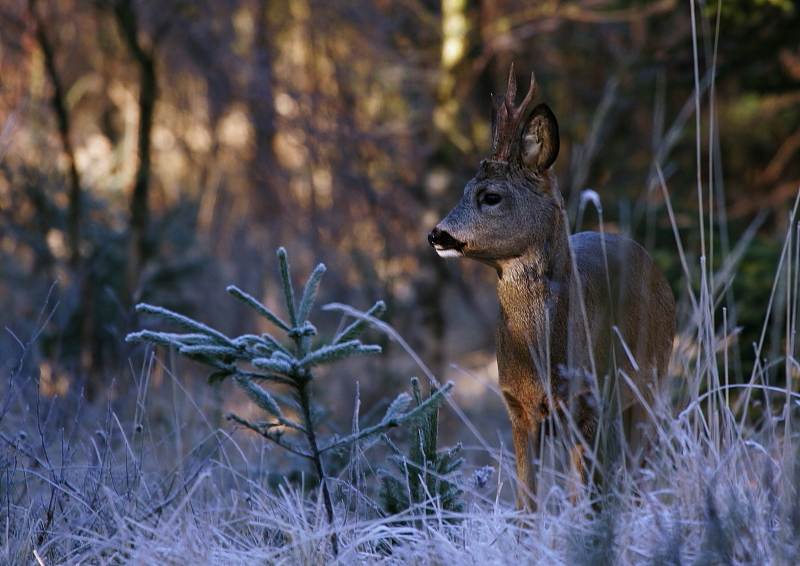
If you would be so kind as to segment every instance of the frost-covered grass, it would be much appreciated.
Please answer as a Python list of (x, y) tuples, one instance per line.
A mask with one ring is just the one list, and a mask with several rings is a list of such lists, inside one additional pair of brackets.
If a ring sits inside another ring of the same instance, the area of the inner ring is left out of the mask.
[(513, 467), (508, 451), (488, 440), (508, 425), (506, 415), (497, 415), (495, 430), (479, 430), (452, 397), (443, 409), (462, 418), (462, 438), (471, 462), (491, 461), (496, 472), (487, 480), (483, 465), (467, 463), (463, 468), (464, 512), (444, 512), (434, 498), (399, 515), (386, 516), (378, 499), (379, 468), (388, 466), (379, 445), (355, 443), (332, 475), (333, 525), (312, 478), (299, 476), (286, 483), (272, 473), (293, 468), (284, 451), (243, 429), (234, 431), (211, 420), (224, 409), (208, 387), (187, 387), (185, 377), (174, 375), (154, 356), (138, 371), (136, 393), (101, 406), (83, 405), (80, 398), (48, 399), (38, 393), (31, 380), (16, 370), (4, 384), (0, 409), (0, 564), (446, 564), (450, 566), (466, 564), (796, 564), (800, 559), (800, 464), (797, 316), (800, 309), (800, 252), (795, 206), (775, 280), (770, 309), (764, 333), (781, 336), (782, 354), (764, 360), (762, 343), (756, 344), (759, 359), (747, 383), (731, 383), (728, 346), (736, 337), (718, 306), (736, 262), (726, 262), (713, 274), (701, 259), (695, 276), (687, 265), (687, 279), (698, 283), (686, 287), (668, 386), (650, 416), (654, 442), (643, 469), (619, 470), (602, 505), (593, 507), (591, 494), (571, 502), (564, 481), (541, 482), (539, 513), (525, 516), (515, 509)]
[[(701, 258), (693, 268), (679, 248), (691, 285), (686, 285), (668, 385), (650, 416), (654, 442), (643, 469), (619, 471), (599, 512), (588, 495), (571, 502), (563, 481), (541, 482), (539, 513), (525, 516), (515, 509), (512, 455), (495, 441), (495, 432), (508, 426), (507, 415), (498, 415), (495, 430), (479, 430), (452, 397), (442, 410), (460, 415), (468, 463), (463, 467), (464, 512), (450, 513), (438, 507), (435, 498), (400, 515), (388, 516), (380, 510), (378, 468), (388, 468), (379, 445), (355, 444), (332, 476), (333, 521), (331, 525), (312, 477), (295, 477), (291, 483), (276, 481), (273, 472), (288, 469), (285, 453), (253, 434), (211, 420), (223, 412), (210, 387), (186, 387), (185, 377), (171, 374), (154, 356), (137, 372), (135, 394), (100, 407), (81, 404), (80, 398), (48, 399), (38, 393), (29, 377), (13, 371), (0, 396), (0, 564), (181, 564), (445, 564), (449, 566), (477, 564), (653, 564), (795, 564), (800, 562), (800, 473), (798, 319), (800, 308), (800, 247), (796, 201), (771, 297), (757, 297), (771, 305), (763, 335), (780, 336), (781, 355), (765, 360), (763, 342), (755, 345), (759, 359), (747, 383), (732, 383), (728, 347), (736, 337), (719, 305), (736, 265), (733, 257), (714, 274)], [(495, 473), (488, 479), (479, 460), (492, 462)]]
[[(352, 451), (347, 465), (334, 481), (335, 523), (330, 526), (316, 489), (297, 484), (276, 489), (266, 474), (275, 464), (278, 452), (242, 430), (231, 435), (209, 423), (196, 393), (182, 389), (181, 380), (156, 365), (169, 385), (154, 393), (151, 366), (141, 371), (135, 413), (123, 418), (110, 408), (70, 407), (67, 401), (41, 399), (26, 408), (20, 376), (7, 387), (0, 431), (2, 446), (0, 564), (445, 564), (796, 564), (800, 558), (800, 514), (797, 417), (798, 395), (790, 389), (797, 381), (796, 337), (797, 287), (783, 287), (788, 319), (785, 356), (770, 362), (787, 367), (788, 387), (765, 385), (767, 363), (755, 370), (751, 384), (726, 387), (724, 334), (712, 325), (710, 296), (697, 295), (673, 359), (674, 386), (651, 415), (657, 440), (644, 469), (622, 473), (601, 513), (592, 510), (588, 497), (573, 504), (558, 481), (543, 495), (542, 512), (525, 517), (516, 511), (511, 496), (513, 466), (501, 452), (493, 453), (497, 470), (488, 485), (477, 486), (468, 465), (463, 477), (466, 511), (453, 515), (437, 510), (435, 500), (402, 516), (384, 517), (378, 511), (375, 469), (380, 466), (374, 447), (364, 446)], [(787, 252), (778, 277), (798, 276), (791, 238), (787, 238)], [(338, 534), (339, 554), (332, 553), (331, 534)], [(164, 390), (173, 390), (168, 403), (162, 398)]]
[[(786, 474), (785, 458), (793, 457), (797, 444), (783, 443), (773, 455), (759, 442), (738, 440), (722, 450), (694, 436), (692, 418), (681, 418), (668, 428), (674, 450), (638, 482), (624, 482), (616, 510), (592, 518), (588, 508), (563, 504), (520, 522), (521, 517), (507, 503), (476, 498), (455, 523), (438, 514), (397, 525), (397, 518), (359, 517), (344, 510), (344, 494), (336, 514), (341, 553), (335, 558), (330, 551), (330, 528), (316, 499), (288, 489), (279, 495), (218, 461), (209, 462), (196, 477), (176, 476), (173, 485), (161, 485), (167, 478), (146, 474), (140, 478), (117, 462), (114, 469), (82, 465), (60, 467), (57, 476), (20, 465), (6, 471), (4, 481), (16, 497), (6, 503), (1, 561), (10, 564), (31, 564), (36, 550), (44, 564), (336, 564), (795, 564), (800, 556), (800, 516), (795, 487)], [(26, 505), (17, 499), (24, 488)]]

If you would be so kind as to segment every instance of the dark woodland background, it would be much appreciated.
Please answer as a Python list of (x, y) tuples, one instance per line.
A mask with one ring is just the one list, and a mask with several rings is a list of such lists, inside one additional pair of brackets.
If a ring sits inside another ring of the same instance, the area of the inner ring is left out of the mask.
[[(692, 268), (699, 265), (698, 182), (702, 191), (710, 265), (720, 267), (750, 226), (755, 231), (722, 301), (729, 327), (742, 326), (733, 364), (738, 379), (748, 378), (791, 208), (800, 181), (800, 4), (795, 0), (722, 0), (720, 4), (671, 0), (195, 0), (3, 0), (0, 4), (0, 328), (0, 370), (30, 379), (31, 394), (123, 404), (141, 376), (142, 348), (124, 343), (124, 335), (147, 325), (132, 310), (142, 300), (200, 319), (231, 335), (265, 329), (223, 291), (232, 283), (280, 310), (275, 248), (286, 246), (297, 282), (303, 282), (318, 261), (328, 266), (320, 297), (366, 309), (379, 299), (389, 305), (386, 317), (439, 376), (449, 375), (451, 362), (490, 375), (495, 315), (494, 272), (478, 263), (441, 261), (426, 243), (427, 232), (458, 201), (463, 187), (489, 149), (489, 108), (492, 92), (502, 92), (512, 62), (522, 91), (535, 70), (541, 99), (553, 108), (561, 127), (561, 152), (555, 168), (575, 219), (582, 189), (592, 188), (602, 196), (605, 229), (629, 233), (653, 253), (680, 297), (686, 286), (656, 168), (662, 169)], [(355, 381), (366, 399), (392, 398), (416, 370), (385, 337), (374, 336), (390, 353), (332, 377), (324, 393), (351, 408)], [(187, 383), (203, 388), (201, 368), (163, 356)], [(324, 337), (333, 334), (339, 317), (317, 311), (311, 316)], [(599, 216), (591, 208), (582, 216), (582, 229), (595, 227)]]

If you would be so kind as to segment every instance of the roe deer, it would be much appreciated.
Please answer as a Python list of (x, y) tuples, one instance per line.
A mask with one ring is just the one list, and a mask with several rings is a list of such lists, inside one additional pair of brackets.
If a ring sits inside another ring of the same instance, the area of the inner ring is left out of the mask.
[[(492, 155), (481, 162), (476, 176), (467, 183), (460, 203), (428, 234), (429, 243), (442, 257), (469, 257), (495, 268), (499, 277), (498, 292), (501, 308), (495, 336), (500, 388), (510, 417), (519, 483), (517, 506), (534, 512), (536, 476), (532, 458), (538, 458), (542, 424), (548, 417), (569, 411), (587, 446), (593, 446), (601, 408), (614, 405), (631, 440), (648, 412), (638, 401), (652, 402), (659, 381), (665, 376), (675, 329), (675, 303), (667, 280), (644, 249), (630, 239), (611, 233), (582, 232), (569, 236), (565, 216), (565, 207), (552, 167), (560, 147), (557, 121), (548, 105), (541, 103), (522, 121), (537, 89), (534, 75), (528, 93), (520, 106), (515, 108), (516, 81), (512, 65), (506, 95), (494, 96), (492, 108)], [(569, 439), (572, 472), (587, 481), (581, 438)], [(617, 372), (624, 372), (639, 392), (634, 391)], [(604, 392), (599, 401), (589, 395)]]

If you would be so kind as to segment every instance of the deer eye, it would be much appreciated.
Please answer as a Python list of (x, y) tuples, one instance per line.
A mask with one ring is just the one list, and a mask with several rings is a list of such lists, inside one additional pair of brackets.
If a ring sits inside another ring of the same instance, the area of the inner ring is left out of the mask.
[(493, 193), (487, 193), (483, 195), (481, 200), (483, 204), (491, 206), (499, 204), (502, 199), (500, 195)]

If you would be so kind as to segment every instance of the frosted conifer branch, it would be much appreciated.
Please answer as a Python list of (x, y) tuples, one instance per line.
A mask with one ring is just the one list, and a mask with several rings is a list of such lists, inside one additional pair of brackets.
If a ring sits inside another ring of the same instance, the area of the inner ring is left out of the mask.
[(446, 399), (446, 396), (454, 386), (453, 381), (449, 381), (435, 391), (425, 400), (419, 405), (414, 408), (410, 411), (402, 415), (402, 422), (422, 417), (431, 411), (440, 408)]
[(234, 378), (237, 384), (242, 387), (250, 399), (261, 408), (276, 418), (283, 424), (285, 420), (280, 409), (275, 401), (269, 393), (261, 387), (253, 382), (248, 377), (238, 374)]
[(290, 361), (288, 361), (284, 358), (274, 356), (269, 358), (254, 358), (251, 362), (255, 367), (269, 372), (287, 376), (290, 376), (293, 372), (296, 366)]
[(226, 288), (229, 294), (248, 305), (259, 314), (284, 331), (289, 331), (290, 327), (276, 315), (260, 302), (250, 295), (233, 285)]
[[(416, 409), (405, 413), (404, 417), (411, 421), (409, 433), (409, 454), (405, 457), (384, 433), (380, 436), (392, 454), (386, 459), (396, 471), (396, 475), (383, 470), (378, 470), (381, 486), (378, 494), (385, 510), (392, 515), (410, 510), (414, 505), (425, 504), (433, 498), (438, 498), (441, 508), (457, 512), (463, 510), (464, 503), (459, 501), (463, 491), (458, 485), (458, 480), (455, 476), (456, 471), (463, 463), (463, 459), (459, 457), (462, 449), (460, 444), (441, 453), (438, 450), (438, 408), (443, 401), (441, 393), (453, 385), (450, 381), (438, 392), (434, 387), (428, 400), (423, 400), (418, 379), (412, 378), (412, 391), (414, 400), (417, 405)], [(426, 404), (428, 408), (421, 412)]]
[[(394, 400), (379, 423), (344, 438), (332, 437), (320, 449), (315, 414), (319, 410), (313, 403), (310, 383), (315, 377), (312, 368), (355, 356), (382, 352), (380, 346), (363, 344), (357, 339), (369, 326), (382, 324), (376, 318), (386, 311), (385, 303), (379, 301), (366, 313), (341, 305), (328, 305), (325, 309), (338, 308), (356, 319), (334, 338), (332, 342), (311, 351), (311, 337), (317, 334), (316, 328), (308, 320), (326, 266), (320, 264), (315, 268), (305, 285), (299, 306), (296, 305), (285, 248), (278, 249), (279, 272), (290, 321), (286, 323), (258, 300), (234, 286), (227, 287), (227, 292), (286, 333), (290, 343), (285, 346), (268, 332), (262, 335), (247, 334), (231, 339), (203, 324), (163, 308), (142, 304), (137, 306), (137, 312), (157, 315), (189, 331), (185, 334), (145, 331), (129, 334), (126, 339), (131, 342), (149, 342), (176, 349), (180, 354), (211, 367), (208, 379), (211, 383), (230, 377), (243, 389), (250, 400), (269, 415), (272, 422), (252, 422), (230, 413), (226, 418), (255, 432), (285, 449), (312, 462), (321, 481), (323, 501), (330, 525), (334, 523), (332, 500), (321, 456), (323, 452), (340, 449), (376, 436), (393, 428), (422, 417), (435, 418), (435, 413), (452, 386), (451, 382), (409, 411), (412, 396), (403, 393)], [(263, 386), (264, 382), (280, 384), (288, 387), (293, 395), (284, 398), (271, 393)], [(287, 429), (299, 432), (308, 442), (307, 450), (283, 434)], [(289, 416), (284, 416), (280, 407), (293, 409)]]
[(167, 348), (170, 348), (180, 346), (180, 343), (175, 341), (170, 334), (146, 330), (128, 334), (125, 338), (126, 342), (135, 343), (150, 343)]
[(183, 334), (177, 333), (142, 331), (143, 332), (131, 334), (131, 336), (148, 333), (153, 334), (158, 334), (162, 340), (163, 339), (177, 345), (213, 345), (219, 343), (216, 339), (206, 334), (190, 333)]
[[(336, 344), (349, 341), (354, 339), (361, 335), (366, 329), (370, 327), (371, 323), (368, 317), (373, 318), (379, 317), (386, 311), (386, 306), (383, 301), (379, 301), (365, 313), (358, 313), (366, 315), (363, 318), (359, 317), (339, 334), (334, 339), (332, 343)], [(323, 307), (323, 310), (336, 310), (339, 305), (332, 303)], [(353, 314), (345, 311), (348, 314)]]
[(401, 393), (390, 405), (387, 409), (383, 420), (392, 419), (402, 416), (403, 412), (406, 411), (411, 401), (411, 396), (406, 393)]
[(234, 345), (238, 348), (248, 349), (257, 346), (265, 346), (263, 338), (261, 336), (250, 334), (246, 334), (235, 338), (232, 341)]
[(236, 346), (244, 348), (251, 354), (251, 357), (270, 357), (274, 352), (278, 351), (285, 355), (290, 356), (292, 355), (283, 345), (270, 335), (266, 333), (260, 336), (254, 335), (245, 335), (235, 338), (233, 341)]
[(164, 308), (144, 303), (141, 303), (136, 306), (136, 312), (159, 316), (182, 327), (195, 332), (208, 335), (213, 337), (223, 344), (232, 344), (231, 340), (223, 334), (197, 321)]
[(276, 350), (263, 343), (257, 343), (248, 348), (248, 352), (252, 354), (250, 358), (259, 358), (264, 357), (269, 358)]
[(305, 320), (303, 323), (296, 327), (292, 329), (288, 332), (289, 337), (294, 339), (299, 338), (310, 337), (316, 335), (317, 331), (313, 324)]
[(304, 367), (312, 367), (327, 364), (357, 355), (372, 354), (376, 354), (381, 352), (381, 347), (376, 345), (363, 345), (359, 340), (352, 340), (347, 342), (333, 345), (324, 346), (310, 353), (297, 363)]
[(283, 431), (274, 424), (254, 424), (232, 413), (225, 415), (225, 419), (241, 425), (255, 432), (278, 445), (289, 452), (306, 459), (313, 460), (313, 455), (303, 449), (297, 444), (288, 439), (283, 437)]
[(298, 321), (301, 323), (306, 321), (315, 300), (321, 279), (326, 270), (326, 266), (321, 263), (314, 269), (307, 282), (302, 297), (298, 312)]
[(235, 348), (224, 346), (210, 345), (202, 344), (200, 345), (180, 345), (178, 351), (182, 354), (188, 357), (197, 356), (204, 356), (221, 359), (229, 363), (237, 359), (242, 359), (240, 352)]
[(277, 252), (279, 263), (279, 271), (283, 286), (283, 290), (289, 316), (291, 328), (296, 328), (298, 325), (298, 320), (294, 297), (294, 291), (291, 283), (290, 268), (287, 257), (286, 250), (281, 246)]
[(206, 334), (191, 333), (183, 334), (174, 333), (166, 335), (177, 342), (179, 342), (184, 345), (190, 346), (201, 345), (211, 345), (218, 344), (219, 340), (214, 336), (204, 335)]
[(425, 416), (436, 410), (444, 403), (446, 396), (454, 386), (453, 382), (448, 381), (443, 387), (437, 390), (427, 399), (409, 411), (403, 412), (410, 401), (411, 397), (406, 393), (399, 395), (387, 410), (383, 418), (378, 424), (362, 429), (355, 433), (341, 438), (334, 439), (320, 449), (321, 453), (343, 447), (358, 442), (362, 442), (378, 435), (383, 434), (389, 430)]
[(392, 460), (396, 457), (402, 457), (402, 453), (400, 449), (396, 446), (387, 435), (381, 432), (380, 437), (381, 441), (385, 443), (386, 447), (393, 453), (388, 456), (388, 459)]
[[(434, 460), (436, 456), (435, 452), (435, 448), (437, 444), (438, 434), (438, 419), (429, 419), (425, 426), (420, 426), (420, 433), (421, 437), (420, 447), (434, 447), (434, 452), (431, 454), (424, 454), (424, 460), (429, 461)], [(419, 379), (414, 376), (411, 380), (412, 392), (417, 407), (423, 403), (423, 399)], [(431, 392), (435, 395), (435, 387)]]
[(267, 345), (275, 351), (279, 351), (287, 355), (291, 355), (290, 351), (280, 343), (280, 342), (270, 335), (265, 333), (262, 337)]
[(248, 371), (242, 371), (241, 369), (237, 369), (235, 374), (246, 378), (262, 380), (283, 385), (294, 386), (295, 382), (287, 377), (276, 373), (267, 373)]

